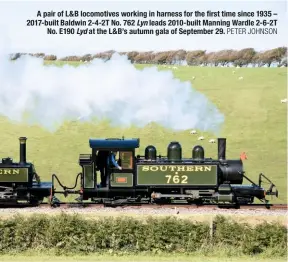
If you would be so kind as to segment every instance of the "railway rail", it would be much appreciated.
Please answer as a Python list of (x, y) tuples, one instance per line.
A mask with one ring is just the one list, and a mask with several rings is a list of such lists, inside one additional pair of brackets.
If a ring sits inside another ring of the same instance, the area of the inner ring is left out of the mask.
[[(121, 209), (130, 208), (137, 208), (135, 209), (144, 208), (158, 209), (165, 208), (190, 209), (201, 209), (205, 208), (217, 210), (222, 209), (235, 209), (250, 210), (261, 209), (280, 210), (284, 210), (288, 211), (288, 204), (255, 204), (241, 205), (240, 207), (236, 207), (232, 205), (218, 205), (220, 206), (210, 204), (200, 205), (179, 204), (175, 205), (171, 204), (157, 204), (153, 205), (149, 204), (130, 204), (116, 205), (106, 204), (90, 203), (68, 202), (63, 202), (55, 209), (84, 208), (93, 208), (97, 209), (114, 208), (123, 208)], [(25, 203), (19, 203), (21, 204), (10, 205), (0, 204), (0, 208), (29, 208), (34, 207)], [(51, 207), (49, 203), (42, 203), (37, 207), (42, 208), (49, 208), (53, 209), (56, 207)]]

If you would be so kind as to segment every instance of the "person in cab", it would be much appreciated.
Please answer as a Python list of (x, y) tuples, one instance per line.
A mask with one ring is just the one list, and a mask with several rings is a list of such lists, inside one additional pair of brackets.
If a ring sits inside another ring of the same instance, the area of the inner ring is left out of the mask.
[(119, 168), (117, 169), (122, 170), (122, 167), (119, 165), (118, 164), (116, 160), (116, 156), (117, 152), (113, 151), (112, 151), (109, 156), (108, 161), (108, 165), (113, 168), (114, 167)]
[(97, 159), (97, 167), (100, 172), (101, 180), (101, 187), (106, 187), (107, 183), (108, 167), (112, 168), (115, 167), (119, 169), (120, 170), (122, 170), (122, 167), (118, 165), (118, 164), (115, 158), (117, 152), (112, 152), (101, 150), (98, 152)]

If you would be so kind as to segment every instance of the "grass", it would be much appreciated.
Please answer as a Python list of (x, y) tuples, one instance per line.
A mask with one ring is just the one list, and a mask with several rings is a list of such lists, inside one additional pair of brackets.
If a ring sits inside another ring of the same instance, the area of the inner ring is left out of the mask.
[[(228, 159), (238, 159), (241, 152), (246, 151), (248, 158), (244, 163), (246, 173), (253, 181), (257, 182), (259, 173), (263, 172), (276, 184), (279, 190), (279, 199), (274, 199), (273, 203), (287, 203), (287, 143), (286, 138), (287, 112), (287, 104), (281, 104), (280, 100), (287, 96), (286, 88), (287, 68), (239, 68), (179, 67), (174, 73), (175, 77), (185, 81), (191, 81), (194, 88), (206, 95), (225, 115), (225, 122), (220, 135), (227, 138), (227, 151), (226, 155)], [(30, 126), (10, 122), (6, 118), (0, 117), (1, 132), (1, 140), (0, 155), (4, 157), (9, 155), (15, 159), (19, 159), (19, 153), (18, 136), (27, 136), (27, 159), (33, 161), (42, 180), (51, 181), (51, 173), (56, 173), (66, 186), (74, 185), (76, 174), (81, 171), (78, 165), (78, 158), (80, 153), (90, 153), (88, 138), (94, 137), (140, 137), (140, 147), (138, 153), (143, 155), (145, 147), (149, 144), (155, 145), (159, 154), (166, 155), (166, 149), (169, 142), (175, 140), (181, 142), (184, 157), (190, 157), (192, 147), (199, 143), (204, 146), (206, 156), (215, 158), (217, 154), (217, 144), (207, 143), (212, 134), (202, 133), (207, 139), (202, 142), (197, 141), (197, 136), (190, 135), (188, 130), (181, 132), (175, 133), (155, 125), (149, 125), (142, 129), (134, 127), (125, 129), (109, 127), (108, 123), (103, 122), (102, 124), (66, 122), (59, 130), (52, 134), (37, 126)], [(243, 81), (238, 80), (239, 75), (244, 77)], [(137, 66), (139, 69), (143, 68), (142, 64)], [(80, 65), (76, 61), (73, 65)], [(56, 63), (60, 66), (64, 63)], [(231, 72), (235, 70), (235, 75)], [(192, 80), (194, 75), (196, 79)]]
[(269, 261), (279, 262), (286, 261), (286, 258), (275, 258), (255, 257), (244, 256), (238, 257), (227, 257), (219, 255), (211, 255), (207, 256), (199, 255), (172, 255), (174, 254), (168, 255), (126, 255), (122, 256), (104, 255), (75, 256), (60, 256), (50, 255), (50, 256), (42, 254), (38, 256), (32, 255), (18, 255), (14, 256), (10, 255), (6, 255), (0, 256), (0, 260), (3, 262), (20, 262), (25, 261), (38, 262), (51, 261), (58, 262), (87, 261), (110, 262), (116, 262), (129, 261), (133, 262), (140, 261), (151, 262), (149, 261), (158, 262), (208, 262), (258, 262), (271, 262)]

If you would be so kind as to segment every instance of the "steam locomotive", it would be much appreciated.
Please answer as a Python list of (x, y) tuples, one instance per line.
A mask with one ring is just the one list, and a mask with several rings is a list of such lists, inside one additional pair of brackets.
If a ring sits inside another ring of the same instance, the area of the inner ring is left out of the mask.
[[(72, 194), (78, 194), (77, 201), (81, 203), (87, 200), (96, 203), (102, 203), (106, 205), (152, 204), (174, 204), (187, 203), (200, 205), (205, 204), (237, 206), (254, 204), (255, 197), (268, 206), (270, 202), (266, 199), (267, 195), (278, 197), (278, 191), (273, 183), (264, 175), (260, 173), (258, 185), (245, 176), (242, 160), (226, 160), (226, 138), (218, 138), (218, 159), (205, 158), (204, 148), (198, 145), (193, 148), (191, 158), (182, 158), (182, 148), (179, 142), (171, 142), (167, 149), (167, 156), (157, 155), (157, 150), (152, 144), (146, 147), (144, 156), (136, 155), (135, 151), (140, 145), (140, 139), (109, 138), (105, 139), (89, 139), (91, 154), (80, 154), (79, 161), (81, 172), (77, 175), (74, 187), (69, 188), (62, 184), (56, 174), (52, 175), (51, 182), (42, 182), (33, 164), (26, 162), (26, 137), (20, 137), (20, 162), (16, 163), (10, 158), (1, 159), (0, 168), (0, 201), (6, 203), (26, 201), (30, 204), (39, 205), (46, 197), (52, 206), (59, 206), (60, 202), (56, 195), (61, 194), (67, 195)], [(123, 169), (118, 169), (113, 166), (107, 166), (106, 187), (100, 186), (98, 175), (99, 171), (98, 156), (99, 151), (119, 152), (119, 163)], [(267, 191), (261, 187), (263, 178), (270, 183), (270, 187)], [(62, 190), (56, 190), (54, 181), (57, 181)], [(242, 184), (245, 177), (251, 184)], [(80, 185), (80, 189), (75, 188)]]
[(37, 205), (41, 203), (44, 199), (50, 196), (52, 184), (51, 182), (41, 182), (40, 176), (36, 172), (36, 170), (33, 164), (26, 161), (26, 137), (19, 137), (20, 147), (20, 158), (19, 163), (13, 161), (10, 157), (2, 158), (0, 165), (0, 204), (16, 204), (22, 201), (26, 202), (32, 205)]

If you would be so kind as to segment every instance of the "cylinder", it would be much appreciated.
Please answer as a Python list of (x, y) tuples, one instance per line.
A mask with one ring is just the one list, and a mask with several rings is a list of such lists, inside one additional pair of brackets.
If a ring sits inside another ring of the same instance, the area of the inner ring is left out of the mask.
[(226, 138), (218, 138), (218, 159), (221, 160), (225, 160), (226, 158)]
[(167, 150), (167, 154), (168, 160), (174, 162), (181, 161), (182, 159), (182, 148), (179, 142), (172, 141), (168, 146)]
[(150, 145), (146, 147), (145, 150), (145, 159), (148, 160), (156, 160), (157, 152), (156, 148), (152, 145)]
[(26, 164), (26, 142), (27, 138), (25, 137), (21, 137), (19, 138), (20, 146), (20, 164)]
[(198, 145), (194, 147), (192, 151), (192, 158), (194, 159), (203, 160), (204, 158), (204, 148), (202, 146)]

